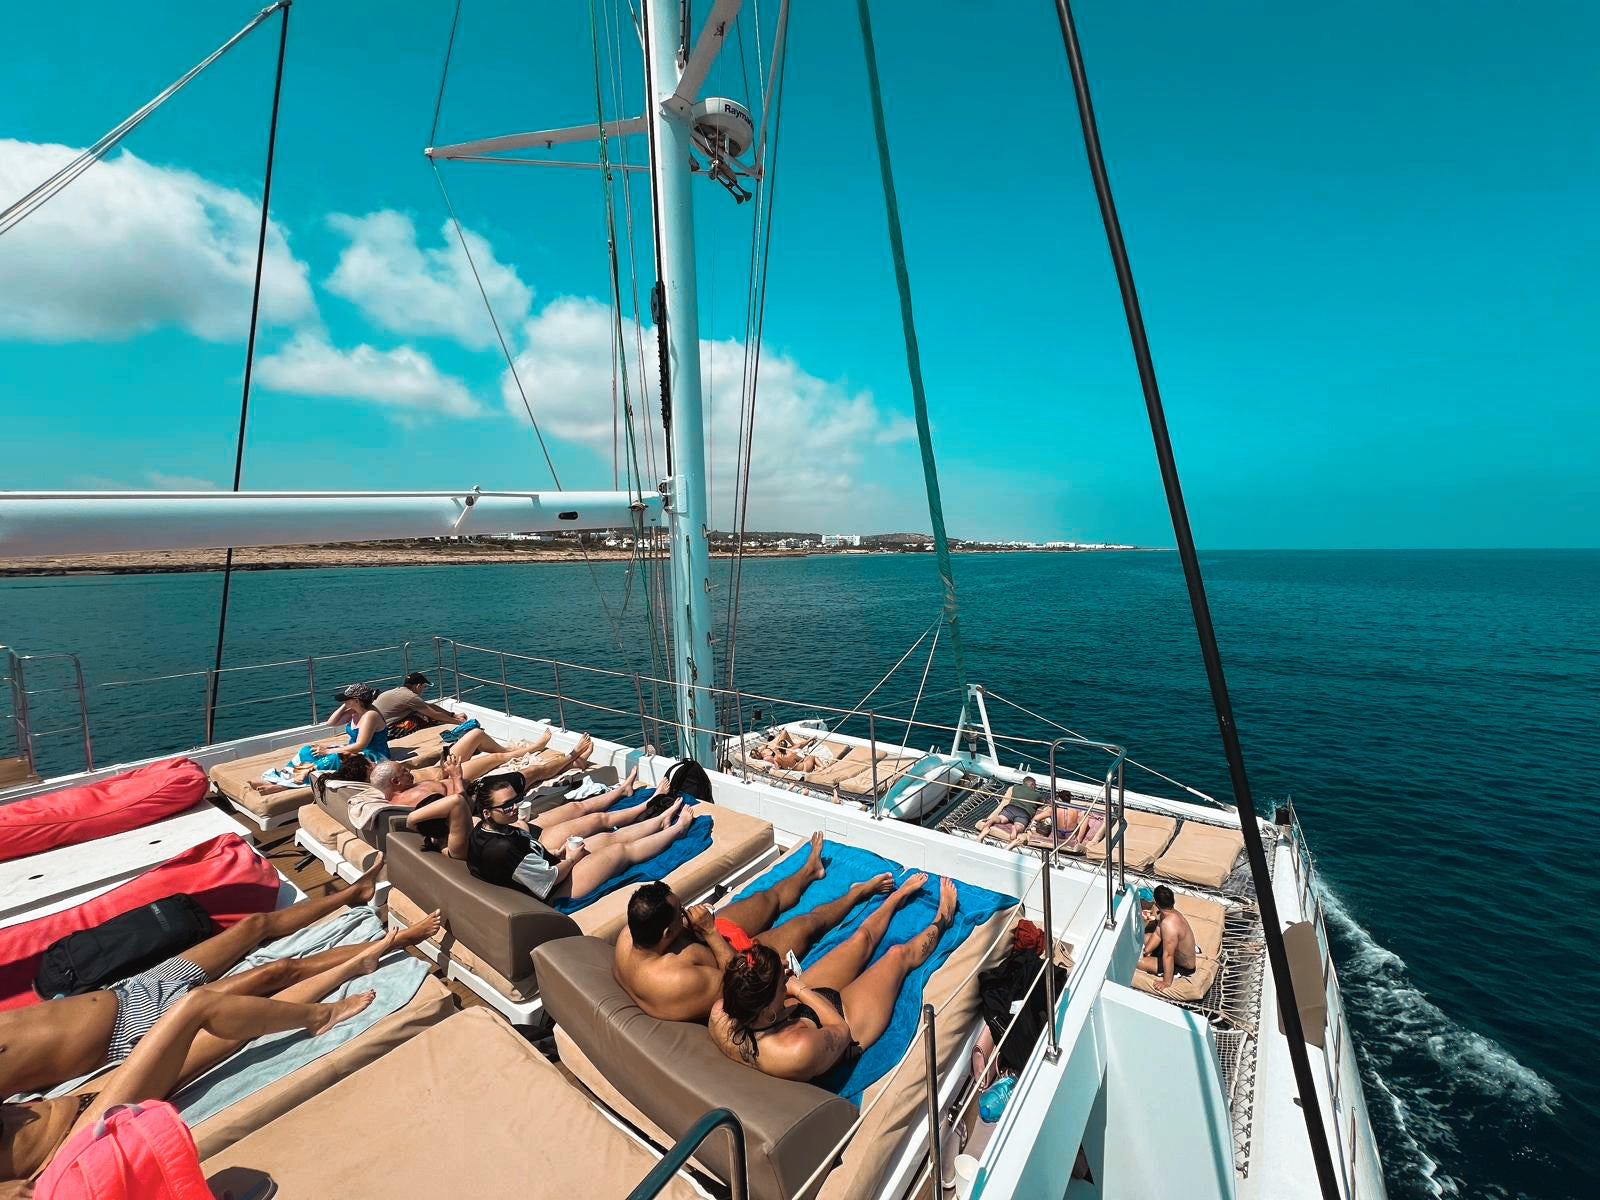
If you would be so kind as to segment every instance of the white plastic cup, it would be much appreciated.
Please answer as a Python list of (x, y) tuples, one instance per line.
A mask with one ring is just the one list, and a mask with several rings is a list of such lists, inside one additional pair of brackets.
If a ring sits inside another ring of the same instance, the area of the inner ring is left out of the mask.
[(964, 1153), (956, 1156), (954, 1166), (956, 1200), (968, 1200), (973, 1190), (979, 1170), (979, 1159)]
[(584, 838), (575, 835), (568, 838), (566, 843), (569, 853), (577, 853), (584, 845)]

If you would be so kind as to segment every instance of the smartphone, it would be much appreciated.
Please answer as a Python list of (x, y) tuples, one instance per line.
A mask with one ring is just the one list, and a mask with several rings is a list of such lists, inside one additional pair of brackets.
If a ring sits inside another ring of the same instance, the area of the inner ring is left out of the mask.
[(792, 975), (798, 977), (801, 973), (801, 966), (800, 962), (792, 949), (787, 951), (786, 960), (788, 968)]

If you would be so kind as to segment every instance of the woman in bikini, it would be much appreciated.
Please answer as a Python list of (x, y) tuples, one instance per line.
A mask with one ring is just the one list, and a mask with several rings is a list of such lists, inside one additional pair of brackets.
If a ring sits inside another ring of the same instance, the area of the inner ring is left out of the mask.
[(256, 1038), (300, 1027), (314, 1036), (365, 1009), (374, 999), (374, 991), (363, 991), (329, 1004), (320, 1000), (344, 984), (376, 970), (385, 953), (417, 944), (439, 930), (439, 914), (435, 913), (403, 931), (393, 931), (380, 940), (363, 945), (336, 948), (318, 957), (332, 965), (272, 996), (250, 995), (234, 990), (243, 976), (233, 976), (191, 991), (171, 1006), (154, 1024), (120, 1065), (97, 1081), (97, 1090), (32, 1103), (0, 1104), (0, 1200), (20, 1200), (33, 1194), (33, 1183), (68, 1139), (114, 1107), (164, 1098)]
[(724, 970), (722, 997), (713, 1008), (708, 1026), (714, 1042), (730, 1057), (778, 1077), (805, 1081), (817, 1078), (845, 1060), (854, 1060), (885, 1032), (905, 978), (930, 957), (957, 910), (957, 892), (952, 879), (942, 879), (939, 904), (934, 922), (908, 941), (895, 945), (868, 967), (896, 911), (928, 881), (928, 875), (917, 873), (887, 897), (851, 936), (824, 956), (801, 977), (791, 974), (771, 947), (758, 943), (733, 957)]

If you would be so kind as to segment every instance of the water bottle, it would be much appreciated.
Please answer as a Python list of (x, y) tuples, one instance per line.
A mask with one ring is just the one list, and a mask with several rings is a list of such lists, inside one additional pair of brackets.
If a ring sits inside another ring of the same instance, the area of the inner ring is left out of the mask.
[(999, 1119), (1014, 1086), (1016, 1077), (1008, 1074), (995, 1082), (980, 1095), (979, 1110), (981, 1119), (992, 1124)]

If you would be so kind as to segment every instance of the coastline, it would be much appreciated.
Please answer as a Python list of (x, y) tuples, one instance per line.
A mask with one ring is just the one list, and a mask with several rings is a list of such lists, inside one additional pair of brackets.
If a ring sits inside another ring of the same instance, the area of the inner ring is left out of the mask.
[[(335, 545), (314, 546), (273, 546), (236, 549), (232, 566), (235, 571), (255, 571), (413, 566), (518, 565), (594, 562), (627, 562), (633, 557), (630, 550), (592, 546), (586, 553), (575, 545), (513, 548), (505, 544), (430, 546), (385, 544)], [(135, 575), (221, 572), (224, 550), (199, 552), (186, 550), (0, 559), (0, 578), (88, 575)], [(928, 550), (892, 548), (873, 549), (846, 547), (771, 548), (746, 548), (745, 558), (792, 558), (844, 555), (928, 554)], [(1082, 553), (1092, 552), (986, 546), (952, 547), (952, 553)], [(726, 550), (712, 550), (714, 560), (731, 557)]]

